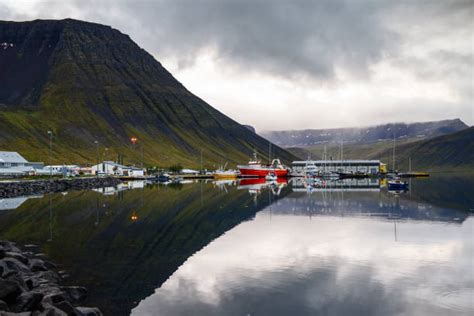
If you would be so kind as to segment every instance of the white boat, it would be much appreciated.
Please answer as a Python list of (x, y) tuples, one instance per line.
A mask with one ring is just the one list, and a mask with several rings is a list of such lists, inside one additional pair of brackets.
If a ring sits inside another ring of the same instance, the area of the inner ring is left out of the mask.
[(318, 169), (314, 162), (307, 162), (303, 170), (304, 174), (304, 176), (308, 178), (315, 177), (318, 175)]

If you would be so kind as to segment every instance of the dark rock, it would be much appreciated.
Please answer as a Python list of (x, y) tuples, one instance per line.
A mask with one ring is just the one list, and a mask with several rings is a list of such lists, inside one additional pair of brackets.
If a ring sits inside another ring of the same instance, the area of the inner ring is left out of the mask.
[(20, 286), (17, 282), (10, 280), (6, 280), (0, 279), (0, 300), (2, 300), (9, 304), (13, 303), (16, 299), (22, 292), (22, 290)]
[(23, 246), (24, 248), (29, 249), (35, 249), (35, 250), (39, 249), (39, 246), (34, 244), (27, 244)]
[[(72, 316), (91, 315), (102, 315), (99, 309), (85, 307), (75, 308), (73, 304), (81, 303), (87, 297), (87, 291), (84, 287), (74, 286), (65, 286), (61, 287), (59, 283), (62, 277), (68, 277), (67, 272), (63, 270), (58, 273), (52, 270), (57, 267), (54, 263), (40, 259), (31, 252), (21, 252), (13, 243), (6, 241), (0, 241), (0, 249), (4, 257), (0, 259), (0, 316), (13, 315), (24, 315), (39, 316), (44, 315), (55, 316), (74, 315)], [(35, 248), (31, 244), (28, 248)]]
[(69, 286), (67, 287), (61, 287), (61, 290), (65, 291), (69, 296), (71, 301), (74, 303), (78, 303), (83, 301), (87, 296), (87, 292), (86, 288), (77, 286)]
[(57, 292), (59, 293), (49, 294), (44, 296), (42, 303), (45, 305), (55, 305), (63, 301), (66, 301), (67, 299), (67, 294), (63, 292)]
[(0, 300), (0, 311), (8, 311), (9, 309), (7, 303), (2, 300)]
[(31, 259), (30, 263), (29, 267), (30, 266), (31, 271), (35, 272), (42, 271), (48, 271), (48, 269), (46, 266), (44, 261), (40, 259)]
[(59, 282), (61, 279), (59, 275), (56, 272), (52, 271), (42, 271), (38, 273), (37, 276), (39, 279), (43, 279), (53, 283), (59, 283)]
[(29, 270), (27, 266), (18, 260), (14, 258), (11, 258), (7, 257), (0, 260), (0, 270), (2, 273), (1, 277), (5, 278), (9, 275), (14, 274), (21, 272), (28, 272)]
[(28, 258), (21, 254), (22, 253), (12, 252), (6, 252), (6, 257), (10, 257), (16, 259), (26, 265), (28, 265), (28, 261), (29, 262)]
[(77, 314), (75, 308), (67, 301), (61, 301), (61, 302), (54, 304), (54, 306), (64, 312), (68, 315), (75, 315)]
[(23, 312), (19, 313), (9, 312), (0, 312), (0, 316), (30, 316), (33, 314), (30, 312)]
[(0, 250), (0, 259), (2, 259), (6, 256), (6, 252), (3, 248), (3, 246)]
[(76, 307), (76, 309), (80, 314), (78, 315), (85, 316), (102, 316), (103, 314), (101, 312), (98, 308), (84, 307)]
[(15, 312), (30, 311), (36, 310), (39, 306), (42, 300), (43, 296), (43, 294), (34, 292), (25, 292), (20, 295), (16, 298), (15, 302), (11, 308), (11, 310)]
[(44, 260), (46, 261), (44, 261), (44, 265), (47, 269), (51, 269), (49, 270), (57, 268), (57, 265), (49, 261)]
[(25, 275), (21, 274), (11, 274), (13, 275), (9, 275), (5, 280), (9, 280), (17, 283), (23, 291), (27, 291), (29, 290), (28, 286), (25, 281)]
[[(59, 192), (69, 190), (69, 189), (78, 190), (90, 189), (98, 187), (115, 186), (122, 182), (120, 179), (110, 177), (106, 178), (90, 178), (68, 179), (62, 179), (53, 181), (45, 180), (30, 181), (10, 182), (0, 182), (0, 198), (5, 197), (13, 197), (23, 195), (40, 194), (50, 192)], [(18, 248), (8, 242), (4, 241), (6, 250), (11, 251), (10, 247), (19, 253), (20, 251)], [(26, 249), (34, 249), (38, 247), (35, 245), (26, 245)], [(1, 247), (4, 244), (0, 244)]]
[(47, 257), (46, 254), (42, 253), (38, 253), (34, 254), (35, 257), (40, 258), (46, 258)]
[(53, 306), (48, 306), (48, 307), (44, 309), (44, 311), (39, 315), (42, 316), (67, 316), (67, 314), (61, 310)]

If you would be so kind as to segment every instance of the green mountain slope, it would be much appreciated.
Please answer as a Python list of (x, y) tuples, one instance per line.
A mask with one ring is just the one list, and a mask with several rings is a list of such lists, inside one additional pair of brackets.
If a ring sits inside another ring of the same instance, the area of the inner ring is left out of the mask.
[[(113, 159), (119, 154), (124, 156), (124, 163), (138, 163), (142, 156), (147, 164), (166, 166), (177, 162), (190, 166), (199, 166), (201, 150), (205, 166), (222, 164), (226, 161), (233, 163), (245, 161), (254, 149), (265, 157), (268, 146), (268, 141), (224, 115), (190, 92), (180, 83), (148, 53), (137, 45), (126, 35), (108, 26), (68, 19), (64, 20), (37, 20), (29, 22), (0, 22), (0, 137), (0, 149), (19, 151), (29, 160), (48, 162), (48, 129), (54, 132), (53, 163), (93, 163), (98, 159)], [(274, 145), (273, 155), (288, 161), (294, 158), (291, 154)], [(138, 143), (133, 146), (130, 142), (130, 137), (138, 137)], [(96, 139), (100, 145), (96, 148)]]
[[(449, 171), (452, 170), (474, 170), (474, 126), (461, 131), (420, 141), (397, 141), (395, 149), (396, 153), (396, 167), (400, 170), (407, 170), (409, 166), (409, 159), (411, 158), (413, 170)], [(379, 159), (389, 164), (392, 169), (392, 164), (393, 142), (387, 141), (368, 144), (352, 144), (344, 146), (344, 159)], [(320, 159), (323, 151), (323, 145), (303, 149), (297, 148), (288, 149), (300, 157), (305, 153), (310, 154), (313, 159)], [(327, 156), (336, 159), (340, 159), (340, 146), (337, 145), (327, 146)]]

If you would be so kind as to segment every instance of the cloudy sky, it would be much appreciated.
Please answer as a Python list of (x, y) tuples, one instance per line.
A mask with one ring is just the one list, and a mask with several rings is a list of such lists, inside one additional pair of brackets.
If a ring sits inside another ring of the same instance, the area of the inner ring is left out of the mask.
[(262, 1), (194, 0), (145, 1), (33, 0), (1, 0), (0, 5), (0, 20), (59, 19), (69, 17), (110, 25), (126, 34), (152, 54), (190, 90), (221, 111), (242, 123), (254, 125), (258, 130), (317, 128), (372, 125), (386, 122), (401, 121), (405, 122), (460, 118), (470, 125), (474, 124), (474, 0), (451, 1), (447, 0), (380, 1), (347, 0), (309, 1), (287, 0)]

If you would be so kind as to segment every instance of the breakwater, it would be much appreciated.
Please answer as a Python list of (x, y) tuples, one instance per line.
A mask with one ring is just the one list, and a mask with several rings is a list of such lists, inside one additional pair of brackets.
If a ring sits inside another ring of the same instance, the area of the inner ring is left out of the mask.
[(51, 192), (61, 192), (69, 190), (83, 190), (101, 187), (114, 186), (122, 182), (120, 179), (109, 177), (104, 178), (84, 178), (41, 180), (23, 180), (7, 182), (0, 182), (0, 198), (43, 194)]
[(21, 313), (21, 315), (73, 315), (90, 316), (103, 315), (98, 308), (87, 307), (79, 306), (87, 295), (87, 291), (84, 287), (76, 286), (62, 286), (60, 283), (68, 274), (64, 271), (55, 272), (57, 265), (44, 259), (42, 254), (35, 252), (38, 246), (32, 245), (26, 245), (24, 251), (20, 250), (15, 243), (0, 240), (0, 315), (16, 315), (16, 313)]

